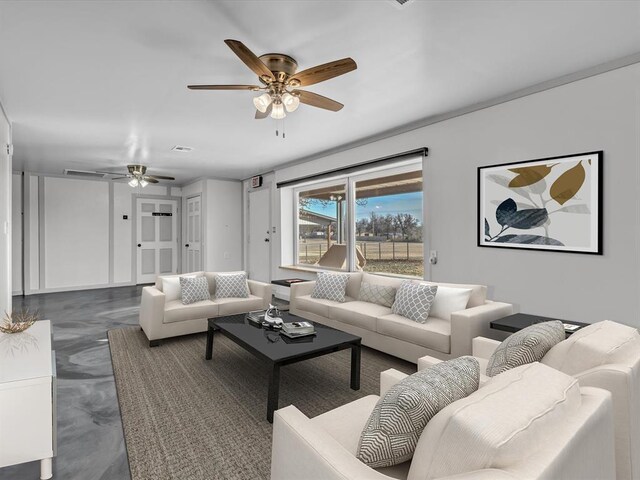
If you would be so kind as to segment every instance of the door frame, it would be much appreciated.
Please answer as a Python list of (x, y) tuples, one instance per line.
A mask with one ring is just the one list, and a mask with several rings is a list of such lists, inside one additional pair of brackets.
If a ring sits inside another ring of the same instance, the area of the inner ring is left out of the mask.
[[(137, 270), (137, 210), (137, 199), (168, 200), (173, 200), (177, 202), (177, 211), (176, 226), (182, 225), (182, 197), (161, 195), (143, 194), (134, 193), (132, 196), (132, 211), (131, 244), (132, 253), (131, 260), (131, 277), (134, 285), (138, 285)], [(181, 228), (176, 228), (177, 242), (177, 251), (181, 253), (182, 233)], [(177, 271), (182, 272), (182, 255), (177, 254)]]
[[(186, 241), (188, 238), (188, 203), (189, 199), (200, 197), (200, 254), (201, 266), (200, 270), (204, 270), (204, 246), (205, 242), (204, 219), (204, 206), (203, 202), (204, 196), (202, 192), (197, 192), (183, 197), (183, 211), (187, 212), (184, 216), (183, 231), (183, 237)], [(180, 242), (182, 255), (179, 255), (183, 261), (182, 263), (186, 268), (188, 265), (188, 257), (187, 259), (188, 252), (186, 247), (184, 247), (184, 243)]]
[(250, 214), (251, 202), (251, 193), (265, 190), (269, 192), (268, 214), (269, 236), (269, 259), (268, 263), (269, 267), (269, 272), (268, 277), (270, 282), (272, 280), (273, 254), (273, 238), (274, 236), (272, 218), (273, 220), (272, 203), (272, 194), (271, 190), (272, 182), (268, 182), (257, 188), (249, 188), (247, 192), (246, 223), (246, 233), (247, 239), (246, 260), (245, 269), (250, 272), (251, 258), (250, 252), (251, 248), (250, 246), (251, 238), (250, 236), (251, 232), (251, 218)]

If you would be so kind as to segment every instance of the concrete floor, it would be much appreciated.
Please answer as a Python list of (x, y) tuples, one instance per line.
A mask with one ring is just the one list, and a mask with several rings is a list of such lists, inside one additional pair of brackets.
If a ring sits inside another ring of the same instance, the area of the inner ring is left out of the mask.
[[(14, 309), (27, 307), (31, 310), (39, 310), (42, 318), (52, 320), (58, 380), (57, 396), (58, 400), (58, 452), (54, 462), (54, 479), (67, 480), (130, 480), (130, 475), (106, 332), (111, 329), (138, 324), (138, 315), (141, 287), (122, 287), (118, 288), (35, 295), (26, 297), (13, 297)], [(5, 480), (39, 480), (39, 461), (0, 469), (0, 479)]]

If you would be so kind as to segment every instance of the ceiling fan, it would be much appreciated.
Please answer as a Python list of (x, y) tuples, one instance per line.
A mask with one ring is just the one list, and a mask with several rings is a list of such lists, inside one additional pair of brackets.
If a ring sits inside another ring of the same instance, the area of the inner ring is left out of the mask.
[[(112, 180), (116, 180), (128, 178), (130, 179), (129, 184), (132, 187), (137, 187), (139, 186), (144, 188), (149, 183), (159, 183), (159, 180), (175, 180), (175, 178), (170, 176), (154, 175), (146, 175), (147, 166), (136, 164), (131, 165), (127, 165), (128, 173), (123, 176), (112, 178)], [(96, 172), (112, 175), (118, 175), (117, 173), (111, 172)]]
[(258, 57), (241, 42), (237, 40), (226, 39), (225, 43), (258, 77), (259, 82), (263, 85), (187, 85), (190, 90), (246, 90), (263, 93), (252, 100), (256, 108), (255, 119), (263, 119), (270, 115), (273, 119), (281, 119), (285, 117), (287, 112), (292, 112), (296, 110), (300, 103), (332, 111), (339, 111), (344, 105), (331, 99), (299, 88), (309, 86), (351, 72), (358, 67), (352, 58), (345, 58), (310, 68), (296, 73), (298, 65), (295, 59), (288, 55), (277, 53), (264, 54)]

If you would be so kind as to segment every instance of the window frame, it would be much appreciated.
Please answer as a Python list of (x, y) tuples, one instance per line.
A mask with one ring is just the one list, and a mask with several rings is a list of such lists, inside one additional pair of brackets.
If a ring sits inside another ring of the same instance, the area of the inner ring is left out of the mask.
[[(294, 249), (294, 266), (298, 268), (306, 268), (319, 271), (326, 270), (344, 272), (356, 272), (356, 253), (355, 228), (356, 190), (358, 182), (420, 170), (423, 174), (423, 186), (424, 184), (424, 173), (423, 156), (401, 161), (393, 165), (386, 165), (381, 167), (367, 168), (355, 172), (317, 181), (312, 181), (297, 185), (293, 190), (293, 202), (294, 208), (293, 217), (294, 227), (293, 231), (294, 235), (293, 245)], [(328, 267), (321, 267), (314, 265), (299, 263), (299, 196), (300, 192), (327, 186), (336, 186), (344, 183), (347, 202), (345, 216), (346, 226), (345, 230), (347, 249), (347, 258), (346, 269), (336, 269)], [(425, 214), (423, 205), (421, 222), (424, 230)], [(423, 263), (423, 277), (426, 271)], [(396, 275), (402, 276), (410, 277), (405, 275)]]

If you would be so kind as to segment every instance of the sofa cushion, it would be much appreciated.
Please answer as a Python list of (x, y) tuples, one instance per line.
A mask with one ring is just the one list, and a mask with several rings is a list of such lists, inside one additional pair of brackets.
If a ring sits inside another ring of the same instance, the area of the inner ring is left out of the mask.
[(212, 272), (203, 272), (204, 276), (207, 278), (210, 296), (214, 298), (215, 292), (215, 281), (216, 273)]
[(378, 333), (421, 346), (443, 353), (450, 353), (450, 341), (451, 331), (450, 322), (436, 317), (429, 317), (428, 321), (424, 324), (418, 323), (396, 314), (390, 314), (379, 317), (377, 323), (377, 329)]
[(160, 291), (164, 293), (163, 286), (163, 279), (166, 278), (173, 278), (171, 277), (177, 278), (181, 276), (190, 276), (194, 277), (199, 276), (203, 276), (205, 272), (199, 271), (197, 272), (192, 272), (180, 274), (172, 275), (167, 275), (159, 276), (156, 278), (155, 287)]
[(249, 298), (249, 290), (247, 282), (247, 276), (246, 272), (227, 272), (223, 273), (216, 273), (215, 286), (215, 299), (232, 298)]
[(218, 305), (209, 300), (200, 301), (189, 305), (184, 305), (181, 300), (174, 300), (165, 303), (165, 309), (163, 323), (170, 323), (196, 319), (216, 317), (218, 314)]
[(468, 288), (455, 288), (444, 286), (438, 286), (437, 294), (436, 295), (430, 311), (430, 315), (447, 320), (451, 320), (451, 314), (466, 309), (471, 296), (472, 290)]
[(311, 298), (311, 295), (304, 295), (295, 298), (296, 308), (327, 318), (330, 318), (329, 307), (345, 304), (353, 300), (349, 297), (345, 297), (345, 303), (324, 299)]
[(540, 361), (551, 348), (565, 339), (565, 333), (562, 321), (554, 320), (531, 325), (511, 335), (499, 345), (489, 359), (486, 371), (487, 376), (491, 377), (521, 365)]
[(323, 272), (319, 272), (311, 296), (313, 299), (324, 299), (339, 302), (345, 302), (346, 288), (349, 278), (349, 274), (345, 273)]
[(231, 315), (241, 313), (246, 313), (255, 310), (259, 310), (263, 309), (263, 298), (250, 294), (247, 298), (216, 298), (215, 302), (219, 310), (218, 316)]
[(483, 305), (486, 303), (487, 291), (487, 287), (483, 285), (467, 284), (460, 284), (424, 281), (419, 281), (419, 283), (423, 283), (433, 285), (446, 287), (459, 288), (471, 289), (472, 291), (466, 308), (470, 308)]
[(395, 300), (392, 306), (392, 312), (419, 323), (425, 323), (429, 315), (430, 309), (437, 292), (437, 286), (421, 284), (417, 284), (410, 281), (404, 281), (397, 291)]
[(346, 287), (345, 291), (345, 295), (353, 299), (357, 299), (360, 289), (361, 283), (363, 276), (363, 272), (351, 272), (347, 274), (349, 276)]
[(392, 277), (376, 274), (372, 274), (365, 271), (362, 275), (362, 283), (368, 283), (374, 285), (378, 285), (392, 287), (397, 290), (405, 279)]
[(357, 458), (371, 467), (385, 467), (403, 463), (411, 459), (421, 434), (430, 419), (446, 406), (478, 390), (480, 373), (478, 361), (469, 355), (434, 365), (407, 377), (389, 389), (387, 393), (379, 399), (362, 433), (358, 447)]
[(361, 301), (352, 301), (350, 302), (329, 306), (329, 317), (347, 324), (363, 328), (375, 332), (377, 331), (377, 317), (387, 315), (391, 313), (391, 308), (372, 303)]
[(187, 305), (204, 300), (210, 300), (210, 296), (207, 279), (204, 277), (198, 277), (192, 278), (184, 276), (180, 276), (180, 282), (181, 300), (183, 304)]
[(373, 303), (387, 307), (391, 307), (394, 303), (397, 290), (396, 288), (391, 286), (371, 284), (366, 282), (362, 282), (358, 297), (358, 300), (366, 302)]
[(570, 375), (575, 375), (595, 367), (606, 364), (615, 364), (632, 365), (636, 363), (640, 357), (640, 335), (637, 329), (611, 321), (602, 321), (582, 328), (565, 340), (553, 346), (540, 362)]
[(437, 414), (427, 425), (417, 445), (409, 474), (409, 480), (446, 477), (482, 469), (503, 468), (512, 464), (530, 449), (566, 428), (569, 420), (581, 406), (581, 394), (577, 381), (573, 378), (539, 363), (534, 363), (515, 368), (496, 376), (478, 390), (467, 397), (449, 405)]

